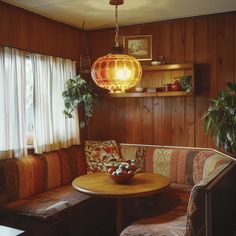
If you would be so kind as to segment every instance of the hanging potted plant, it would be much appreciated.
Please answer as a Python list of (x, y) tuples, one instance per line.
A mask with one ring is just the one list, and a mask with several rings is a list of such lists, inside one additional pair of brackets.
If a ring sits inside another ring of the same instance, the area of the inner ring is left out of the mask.
[(66, 83), (67, 87), (67, 88), (62, 94), (64, 101), (65, 110), (63, 112), (67, 118), (71, 118), (73, 117), (72, 112), (78, 107), (84, 107), (85, 115), (85, 121), (80, 122), (80, 127), (83, 127), (88, 124), (89, 120), (93, 115), (93, 107), (94, 103), (97, 99), (97, 95), (94, 91), (93, 86), (81, 77), (81, 75), (76, 75), (75, 77), (68, 79)]
[(227, 152), (231, 154), (236, 158), (236, 83), (227, 82), (228, 89), (220, 92), (217, 98), (211, 101), (211, 105), (208, 110), (203, 117), (205, 121), (205, 129), (206, 135), (211, 129), (215, 138), (217, 148), (223, 148)]

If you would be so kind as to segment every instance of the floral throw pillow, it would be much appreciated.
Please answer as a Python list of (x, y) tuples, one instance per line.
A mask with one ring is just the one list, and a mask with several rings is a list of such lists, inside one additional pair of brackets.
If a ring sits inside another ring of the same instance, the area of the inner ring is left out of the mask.
[(88, 168), (87, 169), (87, 173), (100, 172), (105, 172), (106, 170), (105, 164), (107, 164), (111, 162), (117, 162), (121, 160), (118, 146), (116, 141), (114, 140), (109, 140), (107, 141), (85, 141), (85, 154)]

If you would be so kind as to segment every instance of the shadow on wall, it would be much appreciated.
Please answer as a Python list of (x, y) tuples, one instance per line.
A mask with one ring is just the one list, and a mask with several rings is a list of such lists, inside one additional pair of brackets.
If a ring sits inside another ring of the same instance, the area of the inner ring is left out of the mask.
[(196, 64), (195, 67), (195, 76), (196, 80), (195, 85), (195, 94), (203, 96), (203, 95), (208, 96), (210, 92), (210, 79), (211, 81), (210, 74), (210, 64)]

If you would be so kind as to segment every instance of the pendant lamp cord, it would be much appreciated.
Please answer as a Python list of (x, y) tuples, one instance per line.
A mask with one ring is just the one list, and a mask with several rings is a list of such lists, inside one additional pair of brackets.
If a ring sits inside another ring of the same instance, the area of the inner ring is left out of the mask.
[(115, 27), (116, 25), (115, 34), (115, 47), (119, 47), (118, 36), (119, 32), (118, 19), (117, 21), (118, 15), (118, 7), (116, 4), (115, 9)]

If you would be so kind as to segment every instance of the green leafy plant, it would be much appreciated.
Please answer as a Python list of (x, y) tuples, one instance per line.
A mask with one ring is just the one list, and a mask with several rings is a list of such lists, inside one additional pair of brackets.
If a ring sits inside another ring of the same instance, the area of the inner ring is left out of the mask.
[(67, 118), (73, 118), (72, 112), (73, 112), (76, 108), (81, 106), (84, 107), (85, 115), (85, 121), (80, 122), (80, 126), (83, 127), (88, 124), (89, 120), (93, 115), (93, 105), (94, 103), (97, 99), (97, 95), (94, 91), (92, 85), (83, 79), (80, 75), (76, 75), (76, 76), (67, 80), (66, 85), (67, 83), (67, 88), (62, 94), (64, 101), (65, 110), (63, 112)]
[(192, 77), (189, 75), (184, 75), (182, 76), (181, 76), (179, 80), (181, 88), (187, 93), (190, 93), (192, 89)]
[(217, 98), (212, 100), (211, 105), (206, 112), (203, 117), (205, 121), (205, 129), (206, 135), (212, 129), (216, 142), (216, 146), (219, 148), (223, 147), (225, 151), (226, 151), (232, 154), (236, 157), (236, 83), (230, 83), (227, 83), (228, 89), (220, 92)]

